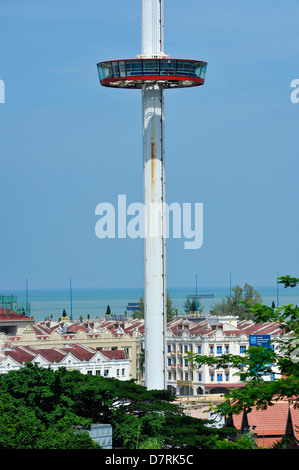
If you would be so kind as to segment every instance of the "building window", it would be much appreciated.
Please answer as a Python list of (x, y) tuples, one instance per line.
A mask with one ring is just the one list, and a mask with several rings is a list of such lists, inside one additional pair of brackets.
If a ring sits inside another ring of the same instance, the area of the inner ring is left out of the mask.
[(197, 350), (198, 349), (197, 353), (198, 351), (198, 354), (201, 354), (202, 348), (201, 346), (198, 346)]
[(225, 353), (228, 354), (229, 352), (229, 345), (225, 345)]
[(172, 345), (168, 344), (168, 353), (172, 352), (171, 351), (171, 346)]
[(186, 373), (185, 374), (185, 380), (189, 380), (188, 372)]
[(210, 374), (210, 378), (211, 382), (214, 382), (214, 374), (212, 374), (214, 373)]
[(88, 370), (87, 373), (87, 375), (92, 375), (92, 371), (90, 370)]
[(198, 373), (198, 381), (202, 381), (202, 373)]
[(229, 373), (226, 373), (226, 380), (228, 383), (229, 379)]
[(171, 372), (168, 372), (168, 380), (171, 380)]
[(126, 356), (128, 359), (130, 356), (130, 348), (126, 347), (124, 348)]
[(245, 353), (246, 351), (246, 345), (241, 345), (240, 348), (240, 353)]
[(188, 346), (186, 345), (184, 345), (184, 352), (188, 352)]
[(126, 375), (125, 374), (125, 369), (122, 369), (122, 376)]
[(210, 354), (214, 354), (214, 346), (212, 345), (209, 346), (210, 352)]
[(223, 378), (222, 374), (217, 374), (217, 382), (222, 382)]
[(101, 375), (101, 371), (100, 370), (96, 370), (96, 375)]
[(188, 359), (185, 359), (184, 362), (186, 368), (188, 365)]
[(119, 376), (120, 374), (120, 369), (117, 369), (117, 374), (115, 375)]
[(107, 377), (109, 375), (109, 371), (110, 370), (106, 369), (104, 371), (104, 377)]
[(168, 366), (171, 366), (171, 360), (172, 359), (168, 358)]
[(222, 354), (222, 346), (217, 346), (217, 354)]

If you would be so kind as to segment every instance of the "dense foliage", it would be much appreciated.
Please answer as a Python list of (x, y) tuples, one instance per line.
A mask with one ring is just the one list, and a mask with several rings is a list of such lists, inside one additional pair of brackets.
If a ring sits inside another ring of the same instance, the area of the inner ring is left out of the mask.
[(203, 305), (199, 299), (192, 299), (192, 301), (190, 296), (187, 296), (184, 305), (184, 312), (188, 314), (195, 312), (203, 312)]
[[(239, 413), (243, 410), (250, 412), (254, 405), (259, 409), (264, 409), (272, 405), (274, 401), (283, 398), (298, 404), (294, 399), (299, 397), (299, 308), (291, 304), (277, 308), (269, 307), (256, 302), (246, 307), (251, 309), (252, 318), (258, 323), (275, 322), (280, 328), (280, 334), (272, 340), (272, 348), (265, 348), (261, 346), (249, 347), (245, 354), (239, 356), (226, 354), (213, 357), (190, 354), (189, 359), (199, 364), (212, 364), (216, 367), (232, 367), (237, 369), (237, 374), (243, 382), (243, 387), (233, 391), (226, 396), (226, 401), (212, 410), (225, 415), (232, 413)], [(299, 285), (299, 278), (286, 276), (278, 278), (278, 282), (287, 287), (294, 287)], [(279, 370), (280, 374), (275, 380), (265, 381), (265, 376)]]
[(255, 317), (251, 310), (251, 306), (262, 303), (262, 299), (259, 293), (249, 284), (245, 283), (243, 287), (238, 285), (233, 287), (231, 295), (227, 295), (221, 302), (214, 305), (211, 310), (211, 315), (221, 315), (219, 316), (229, 315), (238, 316), (239, 320), (247, 319), (251, 319)]
[(0, 375), (0, 449), (95, 449), (100, 447), (90, 437), (87, 431), (93, 423), (111, 424), (113, 429), (113, 446), (127, 448), (165, 448), (163, 447), (209, 448), (227, 437), (228, 429), (215, 430), (206, 426), (206, 421), (184, 416), (178, 406), (172, 403), (174, 397), (167, 390), (155, 390), (149, 391), (144, 387), (136, 384), (132, 381), (120, 381), (115, 379), (83, 374), (78, 371), (61, 368), (57, 371), (42, 368), (32, 364), (28, 364), (21, 369)]

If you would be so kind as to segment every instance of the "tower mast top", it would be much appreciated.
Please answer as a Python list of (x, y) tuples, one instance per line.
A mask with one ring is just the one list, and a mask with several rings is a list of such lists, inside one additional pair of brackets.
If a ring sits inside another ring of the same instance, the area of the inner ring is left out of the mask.
[(164, 50), (164, 0), (142, 0), (142, 53), (140, 57), (145, 58), (159, 58), (166, 57)]

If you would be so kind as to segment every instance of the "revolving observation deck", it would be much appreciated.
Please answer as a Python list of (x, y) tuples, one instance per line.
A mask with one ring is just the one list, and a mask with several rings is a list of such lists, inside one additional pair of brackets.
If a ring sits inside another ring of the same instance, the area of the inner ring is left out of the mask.
[(163, 58), (152, 58), (148, 59), (138, 58), (136, 59), (108, 61), (97, 64), (100, 82), (104, 86), (109, 87), (135, 89), (142, 88), (143, 85), (149, 84), (154, 82), (160, 85), (164, 88), (178, 88), (198, 86), (204, 84), (207, 65), (205, 61)]

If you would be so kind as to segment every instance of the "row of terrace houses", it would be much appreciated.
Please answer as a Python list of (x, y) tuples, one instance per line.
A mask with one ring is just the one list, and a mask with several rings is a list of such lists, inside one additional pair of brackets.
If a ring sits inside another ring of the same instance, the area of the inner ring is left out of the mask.
[[(236, 370), (228, 368), (221, 369), (204, 365), (200, 367), (188, 361), (186, 352), (190, 351), (197, 354), (217, 356), (223, 354), (242, 354), (248, 349), (250, 335), (269, 335), (273, 339), (281, 333), (279, 327), (274, 323), (256, 324), (248, 320), (239, 321), (237, 317), (219, 317), (207, 315), (208, 316), (189, 319), (177, 317), (167, 324), (166, 335), (166, 370), (167, 388), (178, 395), (198, 395), (216, 393), (223, 393), (230, 389), (241, 385), (239, 377), (235, 375)], [(124, 320), (104, 319), (82, 322), (48, 322), (30, 323), (16, 335), (5, 333), (1, 328), (1, 315), (0, 317), (0, 345), (8, 343), (12, 346), (32, 346), (38, 349), (63, 348), (65, 344), (74, 345), (79, 344), (102, 352), (111, 351), (123, 351), (129, 363), (129, 378), (137, 379), (137, 383), (144, 384), (144, 320), (128, 318)], [(267, 377), (269, 380), (274, 377)]]
[(32, 346), (38, 349), (63, 348), (65, 344), (74, 345), (79, 343), (83, 346), (89, 347), (99, 351), (123, 351), (129, 363), (129, 374), (128, 379), (136, 378), (140, 384), (142, 380), (141, 376), (143, 357), (142, 349), (144, 329), (143, 322), (138, 320), (132, 320), (126, 323), (118, 321), (106, 320), (82, 322), (77, 321), (57, 322), (44, 321), (36, 323), (31, 319), (22, 315), (12, 313), (8, 315), (0, 311), (0, 345), (7, 345), (25, 347)]
[(49, 367), (53, 370), (57, 370), (60, 367), (64, 367), (69, 370), (77, 369), (83, 374), (98, 375), (116, 378), (120, 380), (129, 380), (129, 360), (125, 357), (125, 352), (120, 350), (114, 351), (98, 351), (88, 347), (78, 344), (66, 345), (62, 348), (58, 348), (38, 349), (32, 346), (12, 346), (3, 344), (0, 350), (0, 373), (6, 373), (12, 370), (17, 370), (24, 366), (25, 363), (29, 362), (44, 367)]

